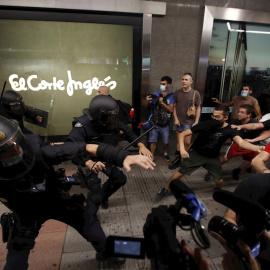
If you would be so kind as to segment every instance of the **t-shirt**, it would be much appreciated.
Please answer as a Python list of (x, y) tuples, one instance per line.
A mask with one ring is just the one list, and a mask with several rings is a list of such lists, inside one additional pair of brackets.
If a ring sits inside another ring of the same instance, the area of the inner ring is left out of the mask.
[(237, 97), (233, 98), (234, 104), (233, 102), (233, 107), (231, 115), (231, 119), (237, 119), (237, 114), (239, 110), (240, 106), (240, 105), (244, 104), (248, 104), (254, 107), (254, 106), (257, 101), (258, 100), (251, 96), (250, 95), (248, 99), (245, 99), (240, 96), (235, 96)]
[[(184, 92), (183, 89), (179, 89), (174, 92), (174, 100), (177, 118), (179, 119), (180, 123), (180, 124), (187, 125), (185, 124), (191, 125), (195, 122), (195, 118), (191, 118), (187, 116), (187, 111), (193, 100), (194, 90), (192, 89), (188, 92)], [(196, 91), (195, 98), (195, 106), (199, 106), (201, 103), (201, 99), (200, 95), (198, 91)]]
[(270, 120), (266, 120), (268, 121), (263, 122), (264, 128), (269, 130), (270, 128)]
[[(244, 129), (239, 131), (240, 136), (244, 139), (253, 139), (257, 137), (261, 134), (261, 130), (244, 130)], [(230, 125), (242, 125), (242, 122), (240, 120), (236, 119), (230, 122)], [(256, 119), (252, 119), (254, 118), (250, 119), (248, 123), (246, 124), (251, 123), (256, 123), (260, 122)]]
[[(264, 122), (270, 119), (270, 113), (266, 113), (268, 114), (263, 115), (261, 119), (260, 118), (259, 122)], [(260, 142), (261, 145), (266, 145), (264, 146), (268, 145), (269, 142), (270, 144), (270, 136), (269, 138), (261, 141)]]
[(240, 136), (238, 131), (236, 129), (232, 129), (230, 124), (223, 128), (219, 128), (218, 124), (220, 123), (217, 120), (214, 119), (201, 122), (191, 128), (192, 133), (199, 133), (197, 137), (191, 147), (191, 148), (196, 150), (200, 155), (208, 157), (218, 157), (220, 154), (220, 150), (222, 146), (228, 138), (232, 138), (232, 139), (236, 136)]

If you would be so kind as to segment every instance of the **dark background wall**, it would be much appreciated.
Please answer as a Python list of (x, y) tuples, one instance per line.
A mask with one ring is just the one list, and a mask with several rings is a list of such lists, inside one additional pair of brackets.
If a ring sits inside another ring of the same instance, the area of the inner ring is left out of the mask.
[(212, 6), (244, 9), (258, 11), (270, 12), (270, 0), (216, 0), (168, 0), (159, 2), (166, 2), (166, 15), (161, 17), (153, 16), (152, 26), (151, 49), (150, 84), (150, 91), (158, 90), (160, 78), (164, 75), (171, 76), (173, 80), (172, 89), (175, 90), (181, 87), (181, 78), (184, 72), (192, 72), (195, 84), (196, 82), (196, 74), (200, 51), (200, 47), (204, 10), (204, 5)]

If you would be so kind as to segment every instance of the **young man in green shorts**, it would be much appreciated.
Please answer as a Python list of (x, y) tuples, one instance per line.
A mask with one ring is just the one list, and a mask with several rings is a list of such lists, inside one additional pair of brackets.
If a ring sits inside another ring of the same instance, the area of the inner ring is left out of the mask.
[[(178, 172), (173, 174), (168, 181), (165, 187), (161, 189), (157, 196), (161, 199), (167, 194), (169, 188), (170, 182), (175, 179), (179, 179), (185, 175), (189, 175), (200, 167), (203, 166), (215, 179), (215, 188), (217, 189), (221, 188), (223, 182), (222, 175), (222, 169), (219, 158), (221, 148), (228, 138), (231, 138), (241, 147), (248, 150), (261, 152), (259, 151), (265, 147), (263, 146), (253, 145), (248, 142), (243, 140), (235, 129), (232, 129), (230, 125), (226, 121), (228, 120), (229, 112), (229, 107), (222, 105), (218, 105), (214, 110), (212, 116), (212, 120), (203, 121), (187, 130), (183, 131), (179, 137), (180, 151), (182, 158), (184, 159)], [(188, 153), (184, 147), (184, 137), (198, 132), (198, 136), (192, 145)]]

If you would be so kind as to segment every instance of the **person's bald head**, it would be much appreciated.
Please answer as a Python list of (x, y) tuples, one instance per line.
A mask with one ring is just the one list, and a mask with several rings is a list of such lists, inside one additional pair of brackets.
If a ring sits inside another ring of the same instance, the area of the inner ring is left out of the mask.
[(108, 97), (110, 89), (110, 88), (106, 86), (100, 86), (97, 92), (98, 95), (107, 95)]

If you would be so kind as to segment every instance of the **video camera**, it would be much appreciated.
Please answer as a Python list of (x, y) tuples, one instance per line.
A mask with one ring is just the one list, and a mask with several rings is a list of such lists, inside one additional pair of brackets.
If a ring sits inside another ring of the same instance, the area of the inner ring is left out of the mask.
[[(107, 243), (106, 248), (109, 256), (134, 258), (141, 259), (145, 258), (146, 255), (148, 259), (150, 259), (152, 268), (157, 270), (164, 269), (194, 269), (194, 265), (186, 259), (186, 256), (181, 252), (182, 248), (180, 243), (176, 237), (176, 227), (178, 226), (184, 230), (190, 230), (193, 238), (197, 245), (204, 249), (211, 247), (207, 232), (201, 224), (200, 219), (206, 216), (207, 213), (205, 208), (201, 202), (195, 196), (191, 189), (178, 180), (173, 180), (170, 185), (170, 189), (178, 201), (174, 205), (166, 206), (162, 205), (156, 208), (152, 208), (151, 212), (147, 217), (143, 230), (144, 238), (140, 238), (116, 236), (109, 236), (107, 239)], [(184, 208), (188, 214), (180, 212)]]
[(153, 101), (156, 101), (160, 98), (158, 97), (163, 97), (163, 96), (160, 92), (159, 96), (153, 94), (149, 94), (147, 95), (151, 97)]
[(242, 239), (251, 249), (251, 252), (254, 258), (260, 253), (261, 243), (261, 237), (264, 230), (267, 229), (267, 225), (269, 225), (269, 215), (267, 212), (259, 203), (239, 197), (232, 193), (228, 191), (221, 190), (214, 192), (213, 197), (216, 201), (226, 206), (236, 212), (238, 226), (219, 216), (214, 216), (210, 221), (208, 225), (208, 231), (213, 231), (217, 233), (223, 237), (227, 242), (228, 246), (238, 254), (244, 264), (246, 264), (245, 259), (236, 244), (238, 239)]

